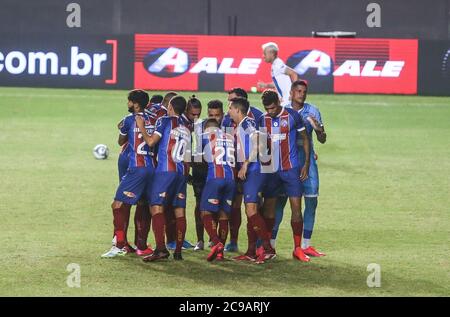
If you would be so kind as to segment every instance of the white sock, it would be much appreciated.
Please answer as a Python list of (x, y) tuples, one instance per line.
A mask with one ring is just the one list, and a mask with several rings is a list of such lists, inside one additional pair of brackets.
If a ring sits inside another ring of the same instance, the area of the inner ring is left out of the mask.
[(305, 249), (309, 247), (310, 239), (305, 239), (305, 237), (302, 241), (302, 248)]

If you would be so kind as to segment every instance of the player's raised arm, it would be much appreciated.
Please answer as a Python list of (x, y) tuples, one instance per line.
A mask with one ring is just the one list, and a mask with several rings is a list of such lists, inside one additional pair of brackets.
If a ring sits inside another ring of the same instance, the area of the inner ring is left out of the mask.
[(136, 125), (139, 129), (142, 135), (145, 142), (151, 147), (152, 147), (158, 143), (161, 137), (158, 133), (155, 133), (150, 136), (145, 128), (145, 126), (144, 119), (140, 116), (135, 116), (136, 124)]

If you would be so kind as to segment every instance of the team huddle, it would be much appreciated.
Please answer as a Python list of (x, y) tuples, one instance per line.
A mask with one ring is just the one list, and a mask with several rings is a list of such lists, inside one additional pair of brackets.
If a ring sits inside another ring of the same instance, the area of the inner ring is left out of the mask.
[[(250, 261), (260, 264), (276, 257), (275, 240), (281, 218), (277, 205), (282, 205), (281, 214), (288, 197), (292, 213), (291, 224), (294, 241), (293, 258), (307, 262), (310, 256), (324, 255), (302, 241), (309, 241), (312, 233), (312, 226), (304, 228), (300, 199), (305, 195), (305, 205), (307, 200), (313, 198), (317, 206), (318, 186), (318, 173), (312, 139), (312, 131), (316, 132), (319, 141), (324, 142), (326, 137), (319, 111), (315, 107), (304, 102), (308, 84), (304, 81), (299, 80), (292, 83), (290, 107), (280, 105), (279, 95), (273, 90), (265, 90), (261, 97), (265, 113), (249, 105), (246, 92), (238, 87), (228, 93), (228, 109), (225, 115), (223, 103), (219, 100), (208, 101), (208, 119), (199, 120), (202, 107), (200, 100), (193, 96), (188, 100), (170, 91), (165, 97), (153, 96), (151, 100), (144, 90), (133, 90), (128, 95), (128, 109), (130, 113), (118, 125), (120, 132), (118, 143), (123, 147), (119, 159), (119, 185), (112, 205), (114, 222), (113, 247), (102, 257), (113, 257), (135, 252), (147, 263), (170, 257), (169, 249), (174, 249), (173, 259), (182, 260), (182, 250), (193, 246), (185, 240), (187, 188), (188, 183), (192, 184), (196, 200), (195, 216), (198, 242), (193, 250), (204, 250), (203, 229), (208, 233), (210, 250), (207, 261), (224, 259), (224, 251), (237, 251), (237, 240), (241, 219), (240, 215), (242, 200), (247, 218), (248, 249), (244, 254), (232, 258), (239, 261)], [(135, 249), (128, 243), (127, 230), (132, 205), (136, 205), (135, 222)], [(153, 230), (156, 244), (154, 250), (146, 243), (151, 226)], [(224, 246), (231, 230), (230, 244)]]

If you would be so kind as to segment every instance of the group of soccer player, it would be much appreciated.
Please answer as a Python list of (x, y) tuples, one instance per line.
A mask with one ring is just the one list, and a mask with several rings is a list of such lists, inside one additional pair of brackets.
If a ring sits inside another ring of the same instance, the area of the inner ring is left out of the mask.
[[(204, 250), (203, 228), (208, 234), (211, 248), (207, 257), (208, 261), (223, 259), (224, 251), (237, 251), (237, 240), (241, 219), (241, 205), (243, 201), (247, 218), (248, 252), (233, 259), (262, 263), (276, 256), (273, 232), (278, 228), (276, 206), (289, 198), (292, 213), (291, 224), (294, 240), (294, 258), (309, 262), (309, 256), (323, 256), (309, 245), (301, 244), (302, 234), (308, 241), (313, 228), (304, 228), (301, 207), (301, 198), (305, 195), (305, 205), (309, 206), (307, 200), (313, 197), (317, 206), (318, 176), (312, 140), (312, 131), (316, 132), (319, 141), (325, 142), (326, 136), (319, 111), (313, 106), (304, 102), (307, 94), (307, 82), (299, 80), (294, 82), (291, 89), (291, 107), (281, 106), (278, 93), (272, 90), (263, 91), (261, 98), (266, 114), (249, 104), (246, 91), (237, 87), (228, 93), (228, 107), (226, 115), (221, 100), (208, 101), (208, 119), (199, 120), (202, 108), (201, 102), (194, 96), (187, 101), (173, 91), (163, 96), (153, 96), (150, 101), (148, 94), (142, 90), (133, 90), (128, 95), (128, 115), (118, 125), (120, 133), (118, 142), (122, 149), (119, 159), (119, 175), (120, 183), (112, 206), (114, 222), (113, 247), (102, 257), (112, 257), (134, 252), (146, 261), (153, 261), (170, 257), (165, 235), (170, 242), (175, 241), (173, 258), (177, 260), (182, 260), (182, 250), (190, 245), (185, 241), (186, 227), (186, 191), (188, 182), (192, 184), (196, 200), (195, 213), (196, 227), (198, 242), (193, 250)], [(132, 205), (136, 205), (135, 220), (135, 250), (127, 241), (127, 229)], [(156, 247), (153, 251), (147, 243), (151, 223), (155, 237)], [(233, 232), (229, 245), (225, 248), (229, 227)]]
[[(136, 252), (146, 263), (169, 258), (172, 248), (174, 260), (182, 260), (182, 250), (192, 248), (196, 251), (205, 249), (204, 230), (209, 237), (207, 261), (224, 260), (224, 251), (238, 252), (238, 238), (241, 221), (241, 207), (243, 202), (247, 221), (248, 246), (246, 252), (233, 258), (238, 261), (249, 261), (260, 264), (276, 257), (276, 238), (285, 206), (289, 200), (291, 212), (291, 225), (294, 243), (293, 258), (307, 263), (311, 256), (319, 257), (324, 255), (308, 244), (313, 230), (319, 185), (318, 172), (313, 144), (313, 131), (320, 143), (325, 143), (326, 135), (319, 110), (306, 102), (308, 85), (306, 81), (296, 79), (291, 83), (288, 98), (286, 89), (282, 92), (274, 79), (277, 90), (267, 89), (260, 95), (265, 114), (249, 104), (247, 93), (241, 87), (228, 91), (227, 106), (219, 100), (212, 100), (207, 103), (207, 119), (201, 120), (202, 103), (194, 95), (188, 100), (174, 92), (169, 92), (165, 96), (155, 95), (150, 99), (144, 90), (134, 90), (128, 93), (128, 114), (118, 125), (120, 133), (118, 142), (122, 147), (118, 165), (120, 182), (112, 205), (114, 229), (112, 248), (101, 256), (109, 258)], [(187, 188), (188, 183), (192, 185), (195, 198), (195, 217), (197, 240), (195, 247), (185, 240)], [(135, 204), (135, 249), (128, 243), (127, 232), (131, 208)], [(266, 61), (270, 62), (270, 53), (276, 53), (271, 61), (280, 64), (276, 59), (277, 46), (269, 45), (264, 50)], [(156, 245), (154, 251), (146, 242), (152, 226)], [(302, 196), (305, 201), (304, 221), (301, 206)], [(289, 67), (285, 66), (284, 75), (291, 76)], [(230, 243), (225, 244), (230, 232)]]

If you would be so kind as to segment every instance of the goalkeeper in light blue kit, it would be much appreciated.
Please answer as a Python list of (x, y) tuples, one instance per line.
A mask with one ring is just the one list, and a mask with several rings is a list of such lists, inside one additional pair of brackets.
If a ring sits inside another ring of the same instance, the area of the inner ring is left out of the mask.
[[(315, 132), (317, 136), (317, 140), (321, 143), (326, 143), (326, 135), (322, 121), (320, 111), (314, 106), (305, 102), (307, 94), (307, 90), (308, 86), (306, 81), (302, 80), (298, 80), (292, 83), (290, 94), (291, 98), (291, 107), (299, 113), (304, 121), (310, 144), (310, 160), (309, 177), (303, 182), (305, 206), (304, 215), (304, 222), (302, 246), (303, 251), (306, 255), (315, 257), (324, 256), (325, 254), (318, 251), (310, 245), (310, 240), (313, 232), (316, 210), (318, 202), (319, 188), (319, 177), (315, 151), (314, 152), (312, 133)], [(287, 200), (286, 198), (277, 200), (276, 211), (276, 221), (272, 233), (272, 244), (274, 244), (283, 215), (283, 210)], [(302, 139), (300, 138), (297, 145), (299, 149), (299, 165), (303, 166), (305, 159), (302, 143)]]

